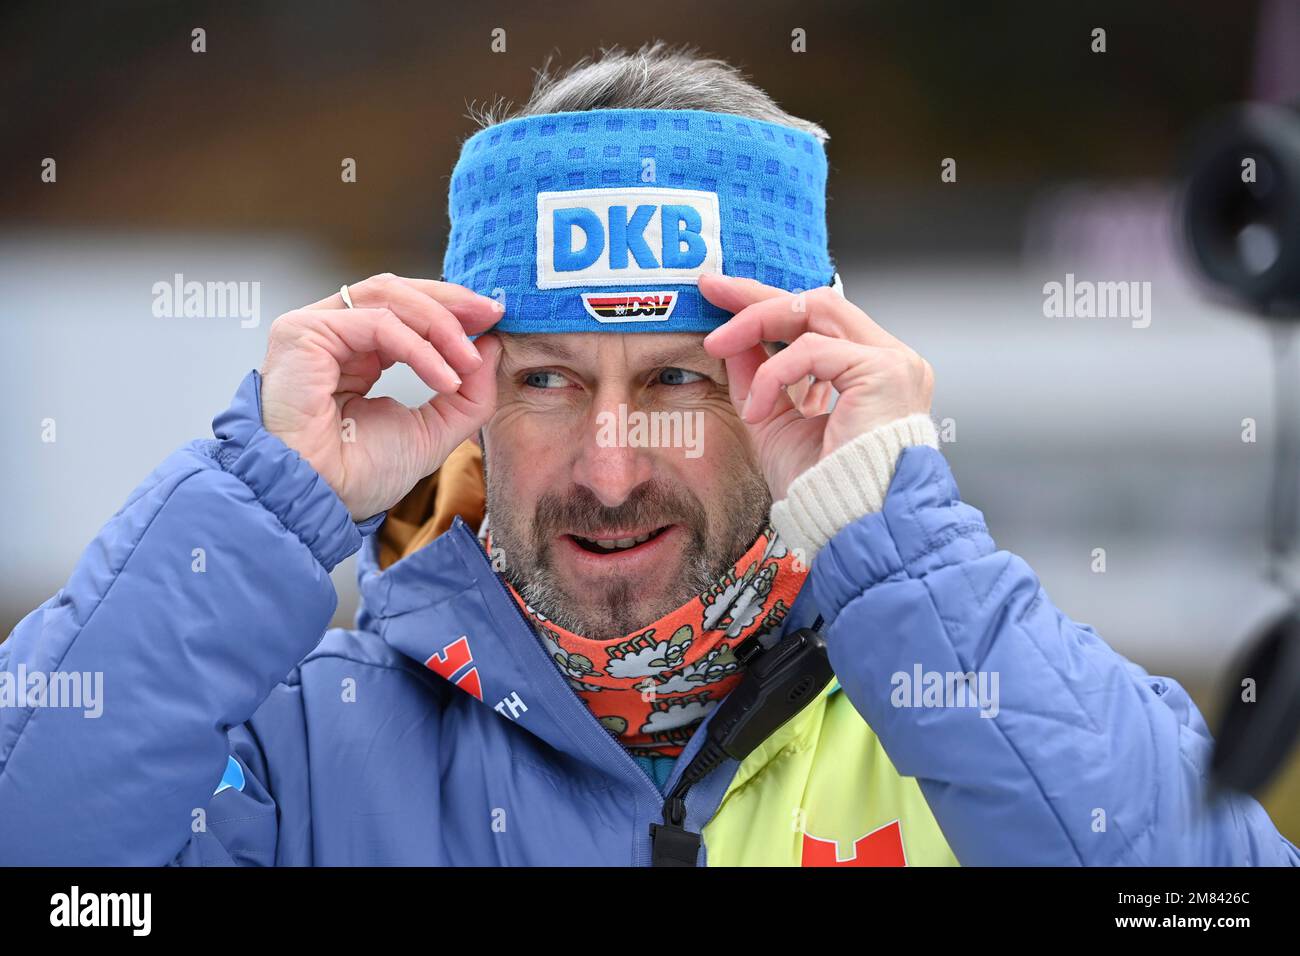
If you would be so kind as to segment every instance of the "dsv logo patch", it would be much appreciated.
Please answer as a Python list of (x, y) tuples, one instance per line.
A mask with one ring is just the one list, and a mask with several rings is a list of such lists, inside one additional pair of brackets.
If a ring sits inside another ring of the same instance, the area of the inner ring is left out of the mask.
[(537, 232), (537, 288), (543, 289), (585, 286), (671, 283), (695, 284), (701, 274), (723, 272), (718, 198), (717, 193), (656, 187), (627, 187), (538, 193)]
[(674, 292), (659, 292), (629, 293), (582, 293), (581, 297), (586, 311), (599, 322), (610, 323), (653, 321), (666, 321), (671, 315), (678, 299)]

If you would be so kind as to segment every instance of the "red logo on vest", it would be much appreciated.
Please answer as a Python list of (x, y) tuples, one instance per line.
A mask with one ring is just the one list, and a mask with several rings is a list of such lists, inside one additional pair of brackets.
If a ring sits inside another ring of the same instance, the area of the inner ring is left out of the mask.
[(899, 821), (896, 820), (868, 833), (854, 842), (851, 855), (842, 859), (837, 841), (818, 838), (807, 833), (803, 834), (801, 867), (841, 866), (864, 867), (891, 867), (907, 865)]
[[(466, 636), (462, 636), (433, 655), (425, 662), (425, 666), (443, 678), (450, 680), (454, 674), (462, 668), (473, 663), (472, 653)], [(481, 701), (483, 700), (482, 689), (477, 667), (471, 667), (466, 673), (453, 683)]]

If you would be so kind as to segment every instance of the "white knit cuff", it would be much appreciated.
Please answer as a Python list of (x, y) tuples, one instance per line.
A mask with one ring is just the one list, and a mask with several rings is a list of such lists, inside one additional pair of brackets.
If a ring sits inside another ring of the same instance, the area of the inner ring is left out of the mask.
[(810, 564), (817, 553), (842, 528), (864, 516), (881, 510), (899, 456), (904, 448), (923, 445), (938, 449), (938, 436), (930, 415), (919, 413), (896, 420), (857, 437), (800, 475), (791, 483), (786, 497), (772, 505), (771, 522), (785, 544), (792, 549), (802, 549), (805, 563)]

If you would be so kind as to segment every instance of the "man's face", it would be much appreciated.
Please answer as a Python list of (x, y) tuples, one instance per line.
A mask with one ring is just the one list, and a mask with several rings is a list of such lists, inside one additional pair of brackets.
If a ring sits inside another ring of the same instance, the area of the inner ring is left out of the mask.
[(488, 509), (494, 547), (503, 550), (505, 575), (532, 607), (562, 627), (591, 638), (622, 636), (652, 622), (700, 593), (739, 558), (764, 528), (772, 501), (747, 433), (729, 398), (725, 365), (704, 353), (701, 333), (574, 334), (503, 335), (496, 413), (483, 430)]

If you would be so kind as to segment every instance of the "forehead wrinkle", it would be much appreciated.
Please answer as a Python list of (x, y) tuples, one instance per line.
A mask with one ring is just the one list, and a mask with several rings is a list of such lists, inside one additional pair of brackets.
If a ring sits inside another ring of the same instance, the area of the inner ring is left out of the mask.
[[(618, 349), (628, 366), (637, 365), (636, 371), (662, 367), (684, 360), (704, 360), (707, 364), (716, 366), (722, 364), (705, 352), (702, 345), (703, 334), (673, 334), (673, 338), (680, 338), (685, 340), (652, 345), (642, 350), (637, 348), (640, 334), (624, 333), (616, 337)], [(507, 356), (516, 362), (543, 361), (552, 360), (577, 364), (581, 359), (599, 362), (599, 347), (594, 344), (575, 347), (561, 341), (569, 336), (562, 334), (529, 333), (502, 335)]]

